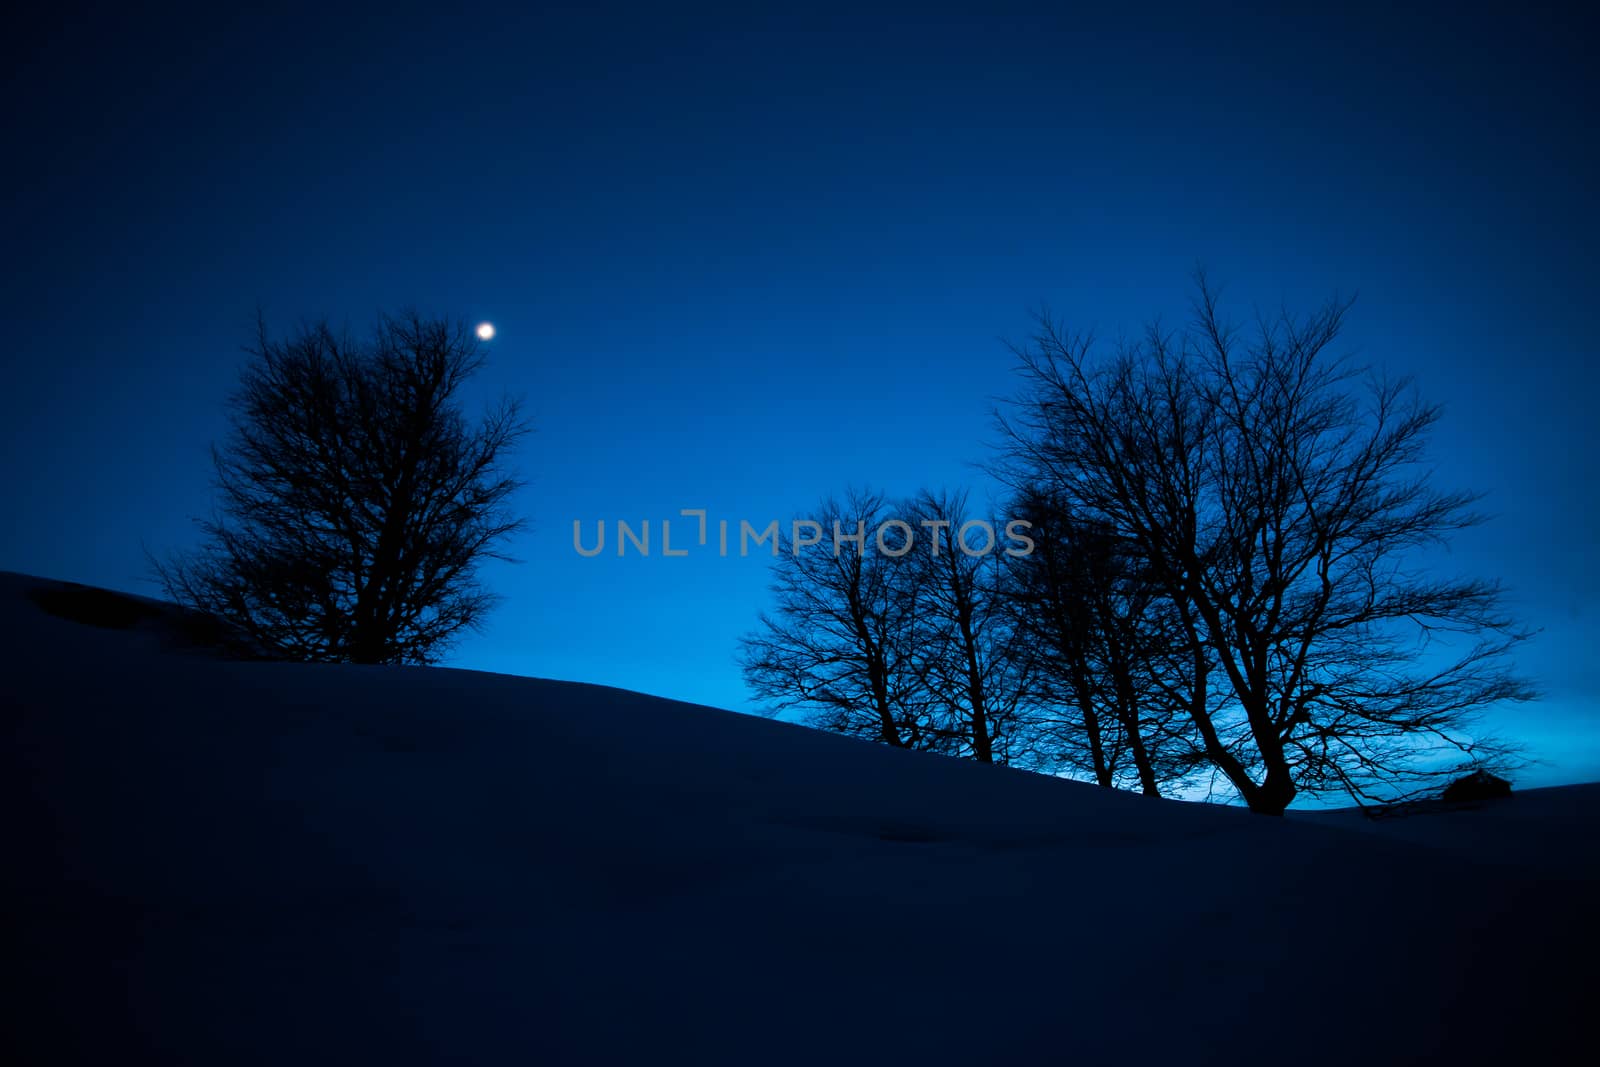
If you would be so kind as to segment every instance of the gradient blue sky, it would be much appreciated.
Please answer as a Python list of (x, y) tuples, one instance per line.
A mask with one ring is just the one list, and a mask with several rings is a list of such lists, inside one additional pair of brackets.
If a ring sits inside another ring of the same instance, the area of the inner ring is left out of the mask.
[(1589, 28), (1545, 16), (1328, 7), (1304, 17), (1218, 8), (968, 8), (507, 7), (208, 10), (202, 15), (65, 9), (7, 42), (5, 362), (0, 567), (148, 592), (141, 546), (184, 547), (208, 504), (208, 457), (258, 304), (279, 328), (321, 315), (357, 326), (398, 305), (495, 323), (500, 331), (473, 403), (505, 389), (525, 396), (538, 429), (524, 456), (532, 530), (512, 548), (526, 562), (485, 572), (507, 600), (487, 632), (460, 645), (454, 665), (602, 683), (749, 710), (733, 653), (766, 601), (763, 559), (576, 557), (571, 522), (660, 520), (692, 506), (732, 520), (789, 519), (830, 491), (867, 481), (890, 492), (985, 483), (970, 464), (984, 459), (992, 398), (1013, 388), (1004, 338), (1024, 337), (1036, 306), (1110, 337), (1154, 314), (1182, 318), (1191, 266), (1204, 261), (1239, 311), (1358, 293), (1347, 345), (1363, 359), (1416, 378), (1448, 410), (1435, 450), (1441, 481), (1486, 490), (1495, 522), (1460, 539), (1446, 563), (1506, 580), (1516, 611), (1545, 632), (1521, 659), (1549, 696), (1495, 721), (1548, 761), (1528, 782), (1600, 779), (1595, 485), (1596, 91), (1583, 51)]

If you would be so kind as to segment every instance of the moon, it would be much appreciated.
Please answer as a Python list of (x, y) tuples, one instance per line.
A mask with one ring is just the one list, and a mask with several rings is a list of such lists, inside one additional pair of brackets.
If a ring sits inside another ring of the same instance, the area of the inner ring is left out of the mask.
[(492, 339), (495, 335), (495, 328), (492, 323), (486, 321), (479, 324), (476, 329), (476, 334), (479, 339), (485, 341)]

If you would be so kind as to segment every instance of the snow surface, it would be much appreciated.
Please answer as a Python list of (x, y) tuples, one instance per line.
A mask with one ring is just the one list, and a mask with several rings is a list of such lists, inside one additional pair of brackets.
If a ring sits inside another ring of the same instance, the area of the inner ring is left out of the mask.
[(1155, 800), (973, 763), (902, 752), (771, 721), (595, 686), (444, 669), (304, 665), (222, 660), (173, 639), (170, 619), (155, 615), (126, 630), (87, 625), (42, 612), (27, 591), (56, 583), (0, 573), (0, 640), (8, 733), (6, 874), (20, 993), (7, 1005), (27, 1062), (250, 1064), (570, 1063), (823, 1064), (1488, 1062), (1534, 1062), (1589, 1045), (1600, 786), (1539, 790), (1471, 810), (1376, 821), (1348, 811), (1267, 819), (1233, 808)]

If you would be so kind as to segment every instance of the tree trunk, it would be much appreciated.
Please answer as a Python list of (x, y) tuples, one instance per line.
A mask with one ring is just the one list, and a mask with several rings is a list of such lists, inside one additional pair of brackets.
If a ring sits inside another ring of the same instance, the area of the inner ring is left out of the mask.
[(1085, 679), (1081, 672), (1076, 672), (1077, 694), (1080, 709), (1084, 719), (1085, 731), (1089, 740), (1093, 768), (1096, 780), (1102, 787), (1113, 788), (1112, 771), (1107, 762), (1099, 717)]

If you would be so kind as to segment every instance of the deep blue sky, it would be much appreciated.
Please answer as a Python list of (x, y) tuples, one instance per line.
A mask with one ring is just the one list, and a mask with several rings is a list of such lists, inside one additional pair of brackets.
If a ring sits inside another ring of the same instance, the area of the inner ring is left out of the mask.
[(1009, 8), (982, 16), (936, 9), (606, 8), (585, 3), (560, 12), (488, 7), (240, 12), (78, 11), (10, 35), (7, 59), (5, 362), (0, 567), (148, 592), (141, 545), (183, 547), (208, 503), (208, 457), (258, 304), (279, 328), (320, 315), (357, 326), (402, 303), (499, 327), (480, 395), (523, 393), (539, 428), (524, 456), (533, 529), (512, 548), (526, 562), (486, 572), (508, 600), (485, 634), (460, 645), (455, 665), (618, 685), (723, 706), (749, 708), (733, 650), (767, 600), (762, 559), (578, 559), (571, 547), (571, 521), (664, 519), (689, 506), (752, 522), (803, 514), (824, 493), (865, 481), (893, 492), (984, 483), (968, 465), (985, 457), (991, 397), (1013, 388), (1003, 338), (1025, 336), (1035, 306), (1110, 337), (1157, 313), (1181, 319), (1195, 262), (1225, 282), (1237, 312), (1358, 292), (1347, 345), (1369, 362), (1412, 375), (1448, 415), (1435, 443), (1440, 480), (1487, 491), (1495, 522), (1460, 539), (1448, 562), (1507, 580), (1516, 610), (1545, 632), (1521, 659), (1549, 696), (1496, 721), (1549, 762), (1527, 781), (1600, 779), (1595, 485), (1596, 97), (1583, 52), (1590, 28), (1526, 14), (1493, 21), (1454, 5), (1433, 16), (1335, 6), (1307, 16)]

